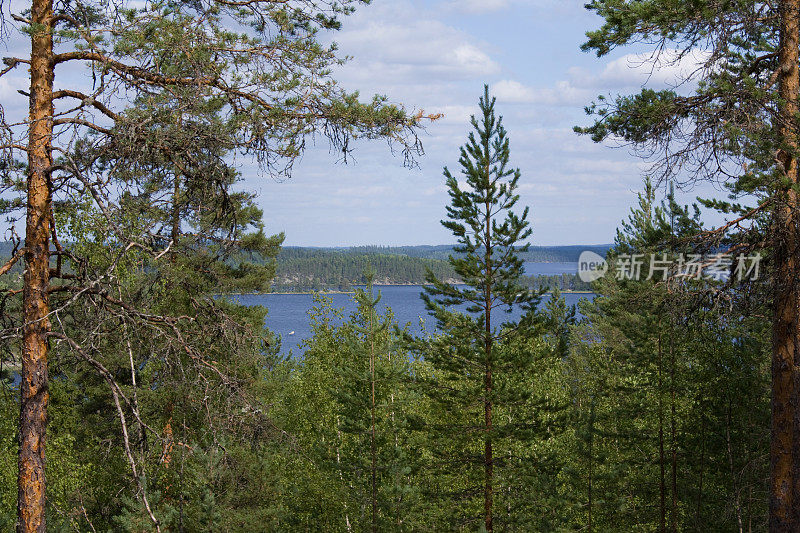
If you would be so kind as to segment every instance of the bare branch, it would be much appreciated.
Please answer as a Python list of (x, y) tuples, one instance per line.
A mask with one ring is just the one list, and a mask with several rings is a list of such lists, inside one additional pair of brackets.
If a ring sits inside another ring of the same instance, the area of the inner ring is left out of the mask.
[(87, 127), (94, 130), (104, 134), (111, 135), (111, 130), (100, 126), (86, 120), (75, 118), (61, 118), (53, 121), (54, 126), (66, 124), (70, 124), (74, 125)]
[(119, 397), (124, 395), (109, 371), (99, 362), (90, 356), (73, 340), (65, 335), (51, 331), (49, 335), (64, 341), (87, 362), (97, 370), (106, 381), (111, 390), (122, 428), (123, 440), (126, 455), (144, 505), (150, 518), (158, 532), (160, 532), (160, 523), (153, 513), (146, 495), (146, 490), (137, 469), (136, 462), (131, 450), (127, 427), (126, 417), (121, 405)]
[(74, 98), (82, 101), (83, 104), (91, 105), (113, 120), (117, 120), (119, 118), (118, 114), (111, 110), (95, 98), (74, 90), (60, 90), (53, 93), (53, 100), (64, 98)]
[(0, 269), (0, 276), (5, 275), (24, 254), (26, 248), (22, 248), (15, 253)]

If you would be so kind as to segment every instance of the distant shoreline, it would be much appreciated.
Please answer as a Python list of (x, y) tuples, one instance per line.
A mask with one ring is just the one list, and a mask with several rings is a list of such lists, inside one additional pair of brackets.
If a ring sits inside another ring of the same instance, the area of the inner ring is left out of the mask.
[[(308, 290), (288, 291), (264, 292), (232, 293), (220, 294), (226, 296), (258, 296), (281, 295), (314, 295), (318, 294), (322, 295), (333, 294), (355, 294), (355, 291), (329, 290), (324, 289), (317, 291)], [(424, 287), (431, 286), (427, 284), (409, 283), (402, 283), (392, 284), (384, 283), (382, 284), (374, 284), (373, 287)], [(561, 294), (594, 294), (594, 292), (589, 290), (561, 290)], [(544, 294), (552, 294), (552, 291), (548, 291)]]
[(302, 290), (298, 291), (288, 291), (266, 292), (257, 292), (235, 293), (222, 293), (218, 296), (256, 296), (279, 295), (312, 295), (319, 294), (323, 295), (330, 294), (355, 294), (355, 291), (327, 290), (314, 291), (306, 290)]
[(355, 291), (329, 290), (312, 291), (308, 290), (303, 290), (301, 291), (280, 291), (276, 292), (256, 293), (250, 293), (250, 295), (312, 295), (319, 294), (323, 295), (330, 294), (355, 294)]

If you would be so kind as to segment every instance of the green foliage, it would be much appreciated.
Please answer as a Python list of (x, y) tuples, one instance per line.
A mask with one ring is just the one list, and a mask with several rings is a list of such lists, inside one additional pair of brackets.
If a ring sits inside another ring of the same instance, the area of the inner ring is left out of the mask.
[(778, 5), (748, 0), (718, 1), (654, 0), (596, 0), (585, 6), (602, 18), (601, 28), (588, 32), (583, 50), (593, 50), (603, 56), (618, 48), (632, 45), (650, 55), (655, 66), (686, 65), (674, 88), (657, 90), (645, 87), (637, 94), (600, 98), (586, 110), (595, 120), (591, 126), (574, 128), (580, 133), (588, 134), (597, 142), (612, 138), (627, 141), (654, 164), (659, 180), (673, 180), (687, 185), (705, 179), (723, 184), (730, 192), (730, 199), (704, 201), (707, 207), (717, 208), (726, 213), (746, 214), (754, 223), (730, 238), (751, 246), (766, 229), (759, 210), (739, 204), (737, 200), (761, 203), (792, 185), (783, 182), (775, 154), (777, 150), (793, 151), (780, 134), (778, 111), (782, 104), (777, 92)]
[[(572, 501), (565, 516), (575, 529), (590, 523), (598, 530), (652, 531), (665, 529), (715, 531), (728, 531), (745, 522), (760, 530), (765, 526), (769, 410), (768, 325), (758, 293), (763, 290), (757, 283), (734, 294), (730, 302), (719, 301), (712, 281), (681, 282), (657, 277), (638, 281), (607, 276), (595, 283), (596, 299), (580, 309), (586, 320), (572, 329), (567, 377), (571, 392), (571, 429), (561, 451), (567, 466), (564, 471), (564, 496)], [(656, 205), (653, 187), (648, 183), (637, 207), (623, 225), (609, 259), (613, 260), (618, 254), (679, 252), (679, 245), (702, 229), (695, 218), (669, 198), (663, 206)]]
[[(190, 352), (160, 325), (137, 322), (104, 305), (100, 294), (89, 300), (90, 305), (59, 312), (60, 324), (108, 369), (151, 429), (143, 430), (125, 406), (131, 443), (150, 506), (165, 531), (369, 531), (372, 527), (372, 476), (375, 472), (377, 531), (474, 531), (482, 526), (485, 440), (483, 398), (491, 397), (495, 527), (511, 531), (652, 531), (675, 526), (677, 530), (731, 531), (741, 522), (761, 531), (765, 524), (769, 403), (768, 332), (763, 285), (748, 283), (728, 301), (719, 301), (713, 282), (700, 281), (668, 287), (662, 277), (636, 282), (607, 276), (593, 285), (598, 298), (582, 304), (580, 323), (557, 290), (529, 322), (497, 325), (492, 345), (493, 391), (485, 395), (484, 321), (458, 304), (438, 305), (447, 295), (428, 295), (433, 308), (444, 318), (438, 335), (408, 343), (408, 334), (397, 331), (391, 311), (376, 313), (379, 293), (357, 290), (358, 309), (348, 318), (319, 296), (303, 360), (284, 360), (272, 351), (262, 308), (243, 308), (200, 289), (208, 273), (191, 273), (179, 259), (130, 253), (117, 261), (115, 293), (149, 316), (193, 316), (177, 324)], [(140, 497), (121, 443), (119, 417), (106, 381), (68, 346), (54, 340), (49, 435), (49, 524), (54, 530), (107, 531), (148, 531), (154, 528)], [(678, 253), (702, 228), (697, 213), (668, 199), (660, 205), (649, 182), (618, 234), (609, 261), (626, 253)], [(87, 208), (59, 211), (60, 223), (69, 228), (74, 249), (92, 262), (69, 264), (72, 271), (104, 272), (117, 257), (101, 215)], [(17, 400), (6, 387), (0, 393), (0, 525), (14, 527)], [(148, 223), (137, 216), (118, 219), (131, 226)], [(481, 257), (476, 246), (460, 257)], [(455, 262), (467, 274), (481, 271)]]
[[(52, 412), (47, 443), (48, 472), (47, 509), (49, 528), (55, 531), (72, 531), (82, 523), (80, 507), (81, 493), (100, 477), (97, 472), (98, 462), (88, 454), (79, 441), (80, 423), (77, 413), (66, 401), (71, 390), (70, 386), (56, 381), (51, 388), (51, 400), (54, 407)], [(12, 389), (3, 384), (0, 395), (0, 482), (0, 529), (13, 531), (16, 518), (17, 489), (16, 485), (17, 467), (17, 445), (18, 431), (16, 424), (19, 411), (19, 401)]]
[[(582, 437), (584, 454), (592, 442), (597, 477), (595, 523), (633, 530), (665, 529), (715, 531), (766, 529), (770, 414), (769, 321), (775, 291), (790, 290), (756, 281), (725, 286), (701, 281), (632, 283), (626, 280), (607, 279), (594, 286), (599, 296), (584, 312), (589, 320), (580, 334), (578, 361), (597, 375), (583, 395), (581, 419), (591, 423), (593, 439)], [(786, 179), (782, 161), (797, 158), (783, 120), (779, 59), (781, 11), (787, 4), (751, 1), (597, 0), (586, 5), (603, 19), (599, 29), (589, 32), (584, 47), (602, 56), (629, 45), (665, 63), (694, 62), (698, 67), (677, 81), (674, 88), (662, 90), (643, 88), (639, 94), (602, 98), (587, 109), (595, 124), (576, 130), (600, 141), (611, 138), (623, 139), (655, 163), (653, 173), (659, 180), (691, 185), (707, 178), (728, 189), (728, 198), (701, 200), (701, 204), (740, 221), (717, 231), (702, 233), (697, 217), (673, 204), (656, 207), (650, 186), (618, 238), (617, 253), (676, 253), (690, 251), (689, 243), (701, 243), (702, 249), (780, 250), (790, 230), (779, 223), (781, 212), (795, 209), (784, 203), (786, 191), (797, 186)], [(584, 482), (583, 521), (587, 515), (588, 487)], [(611, 505), (606, 495), (624, 495)]]
[[(437, 501), (436, 510), (428, 510), (433, 529), (477, 529), (483, 522), (488, 528), (490, 520), (483, 510), (487, 507), (495, 512), (498, 527), (521, 527), (532, 490), (543, 489), (545, 484), (525, 484), (538, 476), (534, 439), (548, 425), (545, 421), (558, 406), (558, 399), (548, 395), (536, 386), (559, 361), (542, 336), (542, 320), (537, 311), (540, 294), (527, 290), (520, 282), (524, 267), (519, 255), (528, 251), (523, 243), (531, 234), (527, 220), (527, 209), (519, 216), (512, 211), (519, 198), (516, 192), (520, 171), (509, 167), (509, 142), (501, 119), (497, 119), (487, 87), (480, 101), (481, 116), (471, 118), (473, 129), (460, 155), (461, 182), (446, 168), (444, 172), (451, 200), (443, 226), (451, 230), (459, 243), (449, 261), (463, 285), (453, 285), (430, 275), (423, 299), (437, 323), (438, 334), (430, 338), (410, 340), (410, 346), (431, 364), (433, 375), (426, 380), (424, 389), (431, 401), (432, 411), (425, 421), (431, 454), (427, 468), (435, 483), (426, 486), (426, 498)], [(516, 324), (503, 319), (514, 306), (522, 308), (524, 314)]]
[[(484, 527), (487, 485), (491, 487), (495, 529), (509, 531), (722, 531), (765, 528), (769, 394), (767, 288), (754, 281), (725, 294), (708, 281), (670, 283), (661, 276), (639, 282), (608, 276), (592, 285), (598, 299), (582, 304), (580, 323), (559, 292), (587, 288), (572, 276), (525, 277), (522, 261), (575, 261), (582, 247), (528, 248), (527, 209), (517, 215), (519, 171), (510, 167), (509, 139), (486, 88), (460, 159), (461, 174), (445, 173), (451, 201), (445, 222), (458, 246), (279, 251), (284, 235), (267, 236), (254, 196), (242, 190), (233, 155), (253, 156), (265, 172), (285, 177), (310, 136), (321, 132), (346, 159), (356, 138), (381, 138), (400, 145), (410, 157), (420, 150), (414, 131), (422, 119), (380, 97), (365, 100), (340, 89), (329, 73), (343, 61), (318, 32), (336, 29), (360, 2), (152, 2), (131, 9), (102, 4), (57, 5), (59, 50), (96, 51), (107, 57), (95, 63), (99, 93), (80, 101), (78, 112), (96, 108), (108, 121), (60, 153), (53, 175), (56, 249), (53, 260), (50, 409), (48, 436), (48, 527), (54, 531), (152, 531), (155, 516), (163, 531), (475, 531)], [(783, 185), (774, 175), (773, 89), (764, 85), (775, 66), (776, 29), (765, 4), (750, 1), (596, 0), (587, 5), (605, 21), (584, 46), (603, 55), (632, 42), (673, 45), (688, 54), (708, 40), (725, 61), (708, 63), (697, 86), (604, 99), (588, 109), (597, 122), (580, 130), (598, 141), (614, 136), (644, 149), (673, 148), (662, 167), (698, 170), (697, 177), (727, 175), (731, 193), (761, 199)], [(260, 308), (244, 308), (216, 295), (222, 292), (269, 290), (270, 284), (350, 287), (368, 264), (378, 270), (368, 289), (356, 291), (357, 311), (347, 318), (319, 296), (303, 359), (279, 357)], [(650, 181), (607, 257), (612, 262), (626, 253), (682, 253), (703, 231), (698, 211), (676, 205), (672, 195), (659, 206)], [(10, 385), (19, 348), (11, 333), (19, 328), (16, 277), (3, 279), (2, 387), (0, 391), (0, 530), (14, 528), (17, 401)], [(391, 311), (379, 315), (372, 282), (420, 283), (425, 269), (430, 284), (424, 299), (439, 328), (432, 337), (414, 339), (398, 329)], [(25, 165), (0, 163), (0, 211), (13, 217), (23, 207)], [(127, 93), (129, 108), (109, 114), (95, 104), (119, 103), (110, 89)], [(703, 203), (729, 214), (749, 210), (734, 199)], [(520, 321), (507, 320), (512, 307), (524, 309)], [(554, 292), (542, 310), (537, 309), (547, 286)]]
[[(293, 436), (292, 448), (281, 453), (287, 458), (284, 491), (280, 506), (287, 511), (278, 528), (283, 530), (369, 531), (373, 525), (371, 484), (373, 471), (376, 479), (377, 531), (416, 531), (424, 528), (418, 509), (422, 504), (416, 471), (418, 462), (419, 436), (411, 431), (415, 419), (427, 409), (410, 381), (421, 365), (410, 361), (393, 332), (396, 325), (390, 310), (383, 317), (375, 312), (377, 298), (362, 290), (357, 294), (358, 309), (346, 322), (339, 324), (341, 312), (331, 308), (329, 300), (318, 296), (318, 306), (312, 315), (314, 336), (307, 344), (303, 359), (285, 388), (280, 417), (287, 432)], [(375, 387), (374, 419), (375, 437), (375, 467), (372, 462), (372, 383)]]
[(13, 528), (16, 521), (16, 508), (17, 494), (16, 487), (17, 467), (16, 440), (17, 431), (16, 427), (17, 409), (18, 403), (11, 399), (12, 391), (3, 386), (0, 396), (2, 410), (0, 420), (0, 456), (0, 527), (7, 530)]

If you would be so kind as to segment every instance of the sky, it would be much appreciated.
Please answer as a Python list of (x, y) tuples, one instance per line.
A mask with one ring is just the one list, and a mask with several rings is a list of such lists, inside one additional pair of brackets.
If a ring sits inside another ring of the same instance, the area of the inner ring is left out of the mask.
[[(641, 51), (623, 50), (602, 58), (580, 49), (587, 31), (600, 26), (600, 18), (584, 9), (582, 0), (377, 0), (343, 21), (342, 30), (333, 36), (343, 53), (354, 58), (335, 74), (344, 87), (364, 95), (383, 94), (409, 109), (444, 114), (444, 118), (428, 126), (421, 136), (425, 151), (417, 169), (403, 168), (401, 157), (394, 157), (380, 140), (358, 146), (351, 164), (338, 163), (323, 141), (305, 155), (290, 180), (280, 182), (248, 175), (245, 187), (258, 192), (269, 232), (285, 231), (287, 245), (313, 246), (442, 244), (454, 239), (441, 224), (448, 198), (441, 169), (446, 165), (457, 172), (458, 150), (469, 132), (469, 116), (475, 112), (484, 84), (489, 85), (510, 136), (512, 166), (521, 168), (520, 207), (529, 206), (533, 245), (596, 244), (612, 242), (617, 228), (635, 201), (649, 166), (624, 147), (597, 144), (572, 132), (573, 126), (591, 123), (583, 108), (599, 95), (637, 92), (645, 83), (657, 88), (674, 82), (685, 67), (664, 63), (653, 68)], [(690, 203), (699, 191), (688, 191), (683, 197)]]
[[(359, 90), (365, 100), (378, 93), (411, 112), (442, 113), (444, 118), (428, 125), (421, 135), (425, 153), (412, 170), (381, 141), (359, 142), (351, 160), (345, 165), (320, 136), (286, 181), (277, 181), (259, 174), (250, 160), (237, 159), (246, 189), (257, 193), (267, 233), (284, 232), (289, 246), (413, 245), (453, 243), (453, 238), (440, 223), (449, 200), (441, 171), (445, 165), (457, 173), (459, 148), (465, 141), (485, 83), (497, 100), (496, 111), (503, 117), (511, 142), (511, 166), (521, 168), (519, 208), (529, 206), (533, 245), (599, 244), (612, 242), (617, 228), (635, 203), (649, 165), (623, 146), (599, 145), (572, 132), (573, 126), (591, 123), (583, 108), (598, 96), (638, 92), (644, 84), (657, 89), (672, 84), (691, 67), (691, 57), (679, 64), (664, 62), (654, 65), (644, 50), (622, 49), (602, 58), (580, 50), (586, 31), (599, 27), (601, 20), (583, 7), (584, 0), (375, 0), (343, 20), (342, 30), (322, 37), (336, 42), (342, 54), (353, 58), (333, 74), (346, 90)], [(27, 110), (27, 100), (15, 91), (28, 85), (22, 71), (0, 78), (0, 99), (7, 110)], [(714, 190), (688, 190), (680, 199), (690, 203), (696, 195), (713, 196)], [(5, 43), (9, 51), (30, 46), (24, 41)], [(12, 10), (17, 12), (24, 2), (12, 0)], [(59, 73), (61, 79), (82, 73)]]

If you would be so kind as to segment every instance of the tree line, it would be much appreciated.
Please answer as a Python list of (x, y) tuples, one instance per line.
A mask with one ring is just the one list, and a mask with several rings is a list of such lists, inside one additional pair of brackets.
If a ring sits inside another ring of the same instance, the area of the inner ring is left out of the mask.
[[(523, 261), (545, 263), (577, 263), (581, 253), (588, 250), (604, 256), (612, 245), (569, 245), (567, 246), (530, 246), (526, 251), (518, 250)], [(428, 246), (419, 245), (415, 246), (359, 246), (336, 250), (352, 253), (401, 255), (446, 261), (453, 252), (453, 246), (445, 245)], [(291, 251), (293, 247), (285, 247), (283, 251)]]
[[(314, 250), (299, 252), (283, 249), (279, 254), (276, 261), (276, 274), (271, 286), (273, 291), (298, 291), (334, 289), (339, 290), (350, 290), (354, 287), (365, 283), (364, 274), (365, 270), (374, 269), (374, 284), (398, 284), (421, 285), (425, 284), (428, 273), (433, 273), (436, 277), (456, 282), (460, 279), (448, 261), (393, 254), (383, 254), (377, 253), (363, 254), (355, 250), (348, 252)], [(522, 282), (526, 287), (551, 290), (556, 287), (563, 291), (591, 291), (591, 285), (581, 280), (577, 274), (564, 273), (559, 275), (527, 275), (522, 277)]]
[(345, 253), (340, 252), (318, 251), (307, 254), (297, 254), (290, 250), (282, 250), (277, 259), (276, 277), (272, 287), (276, 290), (301, 290), (331, 288), (347, 289), (364, 283), (364, 273), (369, 267), (375, 270), (375, 282), (379, 284), (423, 284), (428, 270), (440, 277), (455, 280), (455, 273), (446, 261), (410, 257), (402, 255)]

